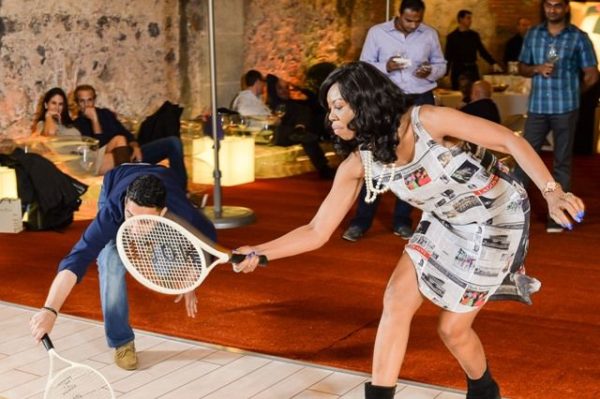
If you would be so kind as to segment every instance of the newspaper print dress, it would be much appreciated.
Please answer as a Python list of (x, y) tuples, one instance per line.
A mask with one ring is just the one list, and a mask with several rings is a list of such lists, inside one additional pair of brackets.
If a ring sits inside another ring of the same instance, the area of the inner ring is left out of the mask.
[[(390, 186), (392, 192), (405, 201), (422, 210), (422, 219), (405, 249), (412, 261), (417, 272), (419, 289), (423, 295), (442, 308), (457, 312), (468, 312), (480, 307), (490, 299), (513, 299), (531, 304), (529, 294), (538, 290), (540, 285), (538, 281), (525, 275), (523, 263), (528, 243), (529, 217), (530, 206), (526, 191), (508, 172), (507, 168), (498, 161), (489, 151), (481, 150), (475, 154), (467, 150), (465, 145), (448, 148), (434, 141), (419, 120), (419, 107), (414, 107), (411, 114), (412, 126), (415, 136), (415, 155), (411, 163), (395, 169)], [(383, 171), (383, 182), (389, 182), (391, 170), (374, 161), (371, 167), (373, 179), (377, 180)], [(360, 151), (364, 163), (371, 157), (365, 151)]]

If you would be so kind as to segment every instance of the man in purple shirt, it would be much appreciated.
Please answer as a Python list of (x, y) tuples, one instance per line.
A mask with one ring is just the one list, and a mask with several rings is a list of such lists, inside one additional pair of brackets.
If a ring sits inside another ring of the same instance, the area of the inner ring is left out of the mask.
[[(60, 262), (57, 274), (51, 286), (44, 305), (31, 319), (30, 326), (33, 337), (38, 341), (52, 330), (60, 309), (76, 283), (80, 282), (87, 270), (90, 263), (97, 259), (102, 307), (106, 337), (109, 346), (115, 348), (115, 363), (120, 367), (127, 370), (137, 369), (137, 359), (134, 343), (134, 334), (129, 322), (129, 310), (125, 277), (127, 271), (120, 259), (115, 242), (118, 229), (125, 219), (137, 215), (147, 214), (154, 215), (164, 215), (167, 209), (187, 221), (212, 240), (216, 240), (216, 231), (212, 223), (192, 205), (173, 170), (159, 165), (137, 164), (124, 164), (111, 170), (105, 175), (98, 203), (98, 213), (69, 254)], [(194, 291), (183, 295), (188, 316), (195, 317), (196, 311), (196, 299)]]
[[(392, 20), (373, 26), (368, 33), (359, 59), (373, 65), (383, 72), (399, 87), (404, 91), (415, 105), (434, 104), (433, 90), (437, 85), (436, 81), (446, 74), (446, 63), (441, 48), (437, 31), (422, 23), (425, 7), (423, 0), (402, 0), (399, 10), (399, 15)], [(342, 237), (349, 241), (357, 241), (370, 228), (378, 206), (380, 196), (372, 204), (367, 204), (364, 200), (366, 193), (364, 184), (358, 199), (357, 212)], [(411, 206), (397, 198), (393, 218), (393, 233), (408, 240), (412, 235)]]

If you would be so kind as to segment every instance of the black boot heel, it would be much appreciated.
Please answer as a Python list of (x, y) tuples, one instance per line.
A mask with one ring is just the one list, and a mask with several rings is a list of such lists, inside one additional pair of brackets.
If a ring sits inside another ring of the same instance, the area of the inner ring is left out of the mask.
[(467, 375), (467, 383), (468, 389), (466, 399), (501, 399), (499, 387), (495, 380), (492, 378), (491, 374), (487, 368), (482, 377), (476, 380), (472, 380)]
[(373, 384), (369, 382), (365, 384), (365, 399), (393, 399), (395, 394), (396, 386), (388, 387), (372, 385)]

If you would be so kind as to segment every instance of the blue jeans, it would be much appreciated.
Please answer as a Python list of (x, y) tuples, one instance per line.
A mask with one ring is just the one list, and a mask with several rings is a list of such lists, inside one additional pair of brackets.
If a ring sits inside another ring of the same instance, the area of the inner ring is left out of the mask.
[[(134, 333), (129, 323), (129, 310), (127, 290), (125, 275), (126, 275), (126, 270), (120, 258), (117, 250), (115, 241), (111, 240), (102, 250), (97, 259), (101, 300), (105, 332), (109, 347), (115, 348), (134, 340)], [(98, 206), (99, 209), (103, 207), (106, 200), (106, 194), (103, 186), (99, 195)]]
[(187, 174), (184, 162), (183, 145), (180, 138), (173, 136), (169, 136), (145, 144), (141, 146), (142, 156), (142, 161), (146, 163), (155, 164), (165, 159), (169, 159), (169, 166), (177, 176), (185, 191), (187, 187)]
[[(554, 145), (553, 177), (559, 183), (565, 191), (569, 191), (571, 184), (570, 178), (571, 174), (573, 146), (578, 115), (578, 109), (564, 114), (541, 114), (529, 113), (526, 122), (524, 129), (524, 137), (538, 153), (540, 151), (546, 136), (552, 130)], [(529, 183), (529, 178), (519, 166), (515, 171), (515, 176), (522, 181), (525, 186)]]

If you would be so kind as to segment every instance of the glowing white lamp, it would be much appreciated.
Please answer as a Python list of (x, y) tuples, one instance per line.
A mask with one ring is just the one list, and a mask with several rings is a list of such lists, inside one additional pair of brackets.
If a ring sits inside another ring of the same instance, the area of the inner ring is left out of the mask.
[(14, 169), (2, 166), (0, 166), (0, 199), (7, 198), (11, 198), (15, 199), (18, 198), (17, 183), (16, 174)]
[[(254, 167), (255, 163), (254, 156), (254, 139), (250, 137), (227, 136), (221, 140), (221, 146), (219, 150), (219, 164), (221, 172), (221, 182), (222, 186), (231, 186), (253, 182), (255, 179)], [(213, 173), (214, 165), (214, 159), (213, 140), (209, 137), (203, 137), (193, 140), (193, 175), (192, 180), (194, 183), (207, 184), (214, 184), (214, 179)]]

